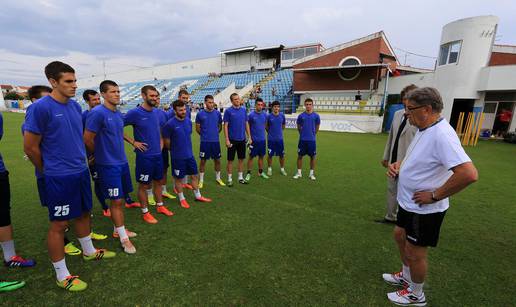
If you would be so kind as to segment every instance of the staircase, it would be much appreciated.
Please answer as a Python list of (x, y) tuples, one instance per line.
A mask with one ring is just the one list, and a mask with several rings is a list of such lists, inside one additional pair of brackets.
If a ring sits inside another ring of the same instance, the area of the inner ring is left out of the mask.
[(214, 81), (220, 77), (214, 76), (216, 77), (211, 77), (204, 83), (195, 88), (190, 94), (191, 96), (195, 95), (197, 91), (198, 91), (205, 88)]
[(241, 97), (241, 99), (245, 102), (247, 102), (250, 98), (250, 96), (251, 92), (255, 92), (259, 85), (259, 87), (263, 88), (264, 85), (274, 78), (274, 77), (276, 73), (277, 72), (273, 71), (263, 77), (258, 83), (256, 83), (252, 89)]

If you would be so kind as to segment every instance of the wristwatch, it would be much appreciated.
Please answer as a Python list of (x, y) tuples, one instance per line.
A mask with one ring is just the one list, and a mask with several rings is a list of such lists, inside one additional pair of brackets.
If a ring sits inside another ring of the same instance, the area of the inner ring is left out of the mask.
[(436, 198), (435, 195), (435, 191), (433, 191), (431, 197), (431, 199), (435, 202), (436, 202), (440, 200)]

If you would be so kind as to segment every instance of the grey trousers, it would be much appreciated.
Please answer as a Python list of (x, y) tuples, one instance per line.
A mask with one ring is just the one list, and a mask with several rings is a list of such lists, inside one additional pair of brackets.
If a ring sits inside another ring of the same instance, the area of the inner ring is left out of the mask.
[(396, 221), (397, 217), (398, 206), (397, 197), (397, 179), (392, 179), (394, 178), (387, 177), (387, 193), (386, 198), (387, 198), (385, 219), (393, 221)]

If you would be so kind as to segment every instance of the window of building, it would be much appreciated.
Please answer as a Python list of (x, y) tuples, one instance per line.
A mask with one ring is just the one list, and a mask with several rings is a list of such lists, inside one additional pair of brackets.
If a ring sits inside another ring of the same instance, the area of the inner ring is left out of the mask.
[(291, 60), (292, 58), (292, 51), (290, 50), (284, 50), (286, 51), (282, 51), (282, 60)]
[(304, 48), (299, 48), (301, 49), (295, 49), (293, 53), (293, 58), (296, 59), (304, 57), (304, 50), (305, 52)]
[(317, 53), (317, 47), (309, 47), (305, 49), (305, 56), (309, 56), (313, 54)]
[(441, 45), (440, 50), (439, 61), (438, 65), (440, 66), (442, 65), (453, 64), (458, 62), (461, 46), (461, 41), (454, 41), (456, 42), (452, 42), (445, 44)]
[[(339, 70), (338, 73), (341, 79), (348, 81), (356, 79), (359, 75), (362, 69), (358, 68), (350, 68), (348, 69)], [(350, 66), (359, 65), (361, 64), (360, 60), (356, 57), (353, 56), (349, 56), (345, 58), (340, 62), (339, 66)]]

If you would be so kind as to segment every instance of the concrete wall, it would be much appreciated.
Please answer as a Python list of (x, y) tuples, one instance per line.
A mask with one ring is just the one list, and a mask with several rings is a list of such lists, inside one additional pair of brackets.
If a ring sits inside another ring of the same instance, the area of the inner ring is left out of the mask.
[[(221, 73), (220, 57), (216, 57), (187, 61), (164, 65), (157, 66), (150, 68), (145, 68), (121, 72), (109, 74), (106, 75), (106, 79), (110, 79), (121, 84), (126, 83), (141, 81), (151, 80), (155, 78), (160, 79), (168, 79), (180, 77), (186, 77), (204, 75), (212, 72), (217, 73)], [(79, 88), (96, 87), (105, 79), (103, 75), (99, 76), (77, 80)]]
[(488, 65), (498, 22), (498, 17), (494, 16), (480, 16), (470, 18), (462, 19), (452, 22), (444, 26), (441, 37), (440, 45), (456, 41), (462, 41), (458, 62), (436, 67), (434, 78), (434, 85), (440, 92), (442, 96), (444, 104), (444, 108), (443, 113), (446, 118), (450, 118), (452, 108), (454, 99), (480, 99), (477, 87), (480, 77), (482, 68)]
[(503, 66), (491, 66), (482, 68), (480, 73), (477, 87), (479, 91), (487, 91), (510, 90), (514, 90), (516, 87), (516, 65), (505, 65)]

